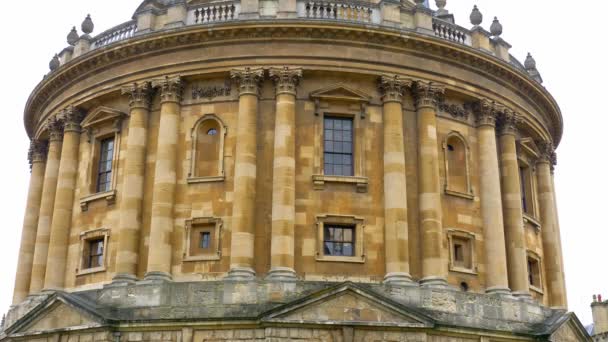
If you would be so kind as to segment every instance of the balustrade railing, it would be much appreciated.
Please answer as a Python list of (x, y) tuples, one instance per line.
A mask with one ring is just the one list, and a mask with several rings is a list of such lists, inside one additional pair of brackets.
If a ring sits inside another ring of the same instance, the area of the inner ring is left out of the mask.
[(209, 4), (198, 6), (189, 10), (188, 19), (188, 24), (193, 25), (229, 21), (238, 19), (238, 17), (240, 10), (240, 3), (234, 2), (223, 2), (221, 3)]
[(328, 1), (302, 1), (297, 4), (298, 17), (302, 18), (315, 19), (350, 21), (362, 23), (368, 23), (379, 24), (381, 21), (378, 7), (369, 3), (361, 3), (350, 1), (346, 2), (336, 1), (326, 2)]
[(457, 25), (442, 20), (437, 18), (433, 18), (433, 30), (436, 36), (448, 40), (456, 42), (461, 44), (470, 45), (470, 34), (468, 30)]
[(134, 20), (132, 20), (105, 31), (93, 38), (93, 42), (91, 48), (92, 49), (100, 48), (109, 44), (124, 40), (133, 37), (137, 29), (137, 22)]

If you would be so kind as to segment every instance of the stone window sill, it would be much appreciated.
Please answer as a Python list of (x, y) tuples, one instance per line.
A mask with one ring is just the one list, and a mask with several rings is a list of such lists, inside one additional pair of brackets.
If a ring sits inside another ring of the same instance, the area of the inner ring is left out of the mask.
[(330, 262), (351, 263), (356, 263), (361, 264), (365, 263), (365, 256), (335, 256), (317, 255), (316, 260), (320, 262)]
[(313, 175), (312, 178), (313, 182), (313, 186), (315, 190), (323, 190), (325, 186), (325, 183), (333, 183), (352, 184), (356, 185), (357, 192), (362, 193), (367, 193), (369, 180), (367, 177), (349, 176), (327, 175)]
[(187, 179), (187, 183), (190, 184), (209, 183), (220, 182), (224, 182), (225, 178), (224, 176), (212, 176), (208, 177), (191, 177)]
[(539, 221), (535, 218), (525, 213), (524, 212), (523, 217), (524, 224), (527, 223), (531, 224), (533, 226), (538, 230), (542, 229), (541, 228), (541, 225)]
[(529, 285), (529, 289), (532, 291), (537, 293), (541, 295), (544, 295), (544, 291), (540, 288), (533, 285)]
[(217, 261), (221, 259), (221, 255), (217, 254), (209, 254), (207, 255), (186, 256), (185, 255), (183, 261), (186, 262), (192, 262), (211, 261)]
[(478, 275), (477, 268), (478, 267), (470, 268), (461, 267), (450, 265), (449, 269), (451, 272), (455, 272), (460, 273), (472, 275)]
[(116, 199), (116, 190), (112, 190), (110, 191), (97, 193), (87, 196), (81, 198), (80, 201), (80, 206), (82, 211), (87, 211), (90, 203), (98, 200), (105, 199), (107, 203), (107, 205), (111, 205), (115, 203)]
[(104, 266), (100, 266), (102, 267), (91, 268), (80, 270), (77, 272), (76, 276), (82, 276), (91, 274), (104, 272), (106, 271), (106, 267)]
[(471, 193), (465, 193), (457, 191), (446, 189), (445, 190), (445, 194), (451, 196), (463, 198), (469, 200), (474, 200), (475, 196)]

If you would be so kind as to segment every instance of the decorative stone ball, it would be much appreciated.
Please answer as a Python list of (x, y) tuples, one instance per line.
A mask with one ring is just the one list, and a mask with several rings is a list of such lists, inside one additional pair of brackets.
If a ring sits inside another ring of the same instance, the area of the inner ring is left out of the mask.
[(60, 67), (60, 62), (59, 58), (57, 54), (55, 54), (55, 55), (52, 59), (49, 64), (49, 67), (51, 71), (54, 71)]
[(94, 24), (91, 18), (90, 13), (85, 19), (82, 24), (81, 27), (82, 31), (86, 34), (89, 34), (93, 32), (94, 28)]
[(437, 7), (440, 9), (442, 9), (446, 6), (447, 2), (447, 0), (436, 0), (435, 2)]
[(528, 53), (525, 61), (524, 64), (525, 69), (528, 70), (536, 69), (536, 62), (535, 60), (530, 53)]
[(490, 29), (491, 34), (496, 37), (500, 36), (502, 34), (503, 30), (502, 24), (500, 24), (499, 20), (495, 17), (491, 26)]
[(481, 24), (483, 20), (483, 16), (476, 5), (475, 5), (470, 16), (470, 21), (472, 25), (477, 26)]
[(67, 40), (68, 44), (74, 46), (79, 39), (79, 36), (77, 31), (75, 27), (73, 27), (69, 34), (68, 33)]

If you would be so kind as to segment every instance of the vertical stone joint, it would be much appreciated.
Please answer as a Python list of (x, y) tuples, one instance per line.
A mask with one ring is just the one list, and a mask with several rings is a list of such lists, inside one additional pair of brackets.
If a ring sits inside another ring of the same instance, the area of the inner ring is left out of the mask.
[(402, 79), (396, 75), (394, 76), (382, 76), (380, 77), (378, 86), (381, 96), (383, 102), (397, 102), (402, 103), (403, 96), (406, 88), (410, 88), (414, 82), (408, 79)]
[(155, 80), (152, 81), (152, 88), (158, 88), (160, 92), (161, 103), (172, 102), (176, 103), (180, 103), (182, 99), (184, 85), (182, 80), (180, 76), (165, 76), (164, 78)]
[(261, 68), (252, 68), (248, 67), (243, 69), (235, 69), (230, 72), (230, 76), (233, 81), (237, 86), (239, 92), (239, 96), (250, 94), (249, 95), (259, 96), (261, 84), (263, 80), (264, 76), (264, 70)]
[(419, 81), (421, 80), (415, 82), (413, 89), (412, 88), (415, 101), (416, 108), (419, 109), (427, 107), (431, 108), (436, 109), (438, 105), (443, 97), (445, 90), (444, 86), (433, 82), (427, 81)]
[(287, 94), (296, 95), (296, 89), (302, 77), (302, 68), (290, 68), (286, 66), (282, 68), (270, 68), (269, 73), (270, 78), (274, 81), (276, 88), (276, 94)]

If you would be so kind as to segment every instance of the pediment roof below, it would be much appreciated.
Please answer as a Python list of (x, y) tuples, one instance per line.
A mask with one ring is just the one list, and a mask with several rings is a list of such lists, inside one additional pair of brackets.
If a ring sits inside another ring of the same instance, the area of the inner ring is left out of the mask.
[(350, 88), (342, 84), (336, 84), (331, 86), (324, 88), (311, 92), (310, 97), (314, 99), (331, 100), (345, 101), (356, 102), (370, 102), (370, 96), (358, 90)]

